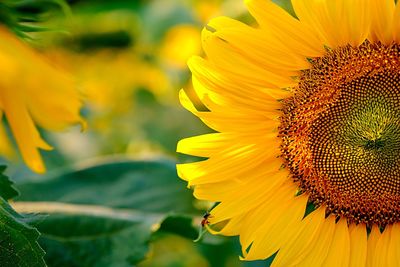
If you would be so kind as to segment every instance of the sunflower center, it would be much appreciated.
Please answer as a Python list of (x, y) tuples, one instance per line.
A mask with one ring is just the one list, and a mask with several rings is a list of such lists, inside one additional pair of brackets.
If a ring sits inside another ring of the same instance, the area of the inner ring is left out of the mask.
[(364, 223), (370, 226), (375, 224), (383, 227), (394, 222), (400, 222), (400, 45), (388, 46), (366, 42), (356, 48), (348, 46), (329, 51), (324, 57), (312, 60), (312, 68), (301, 73), (298, 87), (294, 89), (294, 96), (284, 100), (283, 116), (281, 117), (280, 136), (282, 140), (282, 154), (286, 165), (290, 170), (294, 181), (299, 184), (301, 191), (308, 194), (312, 203), (318, 206), (325, 205), (328, 212), (347, 218), (349, 222)]

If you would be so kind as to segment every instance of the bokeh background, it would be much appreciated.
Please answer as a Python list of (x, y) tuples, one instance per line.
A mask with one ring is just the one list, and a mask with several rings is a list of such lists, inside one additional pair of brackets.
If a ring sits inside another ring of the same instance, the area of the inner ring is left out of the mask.
[[(24, 11), (42, 16), (37, 24), (46, 29), (22, 37), (45, 57), (74, 76), (85, 99), (82, 114), (87, 122), (87, 128), (83, 133), (79, 126), (60, 133), (41, 132), (45, 139), (56, 148), (52, 151), (42, 153), (48, 170), (44, 176), (31, 172), (21, 161), (12, 142), (3, 152), (6, 156), (1, 160), (9, 165), (6, 173), (15, 180), (20, 193), (17, 201), (34, 202), (34, 206), (20, 207), (21, 211), (29, 212), (50, 213), (48, 217), (36, 225), (42, 234), (40, 243), (47, 253), (45, 258), (49, 266), (137, 266), (141, 267), (194, 266), (236, 267), (267, 266), (269, 261), (243, 262), (238, 258), (241, 253), (238, 237), (217, 237), (206, 233), (200, 241), (194, 242), (198, 235), (202, 216), (213, 204), (195, 200), (185, 183), (177, 177), (174, 164), (196, 160), (175, 152), (177, 142), (184, 138), (213, 131), (179, 105), (178, 92), (183, 88), (197, 101), (191, 90), (190, 73), (186, 65), (187, 59), (193, 55), (202, 55), (200, 35), (202, 29), (211, 18), (222, 15), (232, 17), (250, 24), (254, 23), (241, 0), (76, 0), (67, 2), (43, 1), (27, 5)], [(92, 205), (100, 208), (92, 213), (86, 205)], [(69, 213), (67, 205), (74, 205)], [(287, 6), (287, 1), (281, 1), (282, 6)], [(82, 208), (75, 212), (75, 207)]]

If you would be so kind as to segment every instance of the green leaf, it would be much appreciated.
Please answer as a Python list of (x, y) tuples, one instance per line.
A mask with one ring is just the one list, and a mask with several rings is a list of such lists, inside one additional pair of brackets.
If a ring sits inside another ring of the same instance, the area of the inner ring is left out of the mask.
[(13, 210), (6, 200), (16, 197), (18, 193), (14, 187), (12, 182), (3, 174), (7, 166), (0, 166), (0, 266), (4, 267), (9, 266), (46, 266), (43, 260), (44, 252), (39, 246), (37, 240), (39, 236), (39, 232), (30, 225), (30, 224), (39, 218), (31, 215), (27, 216), (22, 216)]
[(176, 215), (170, 215), (163, 220), (158, 230), (158, 232), (166, 232), (171, 233), (185, 237), (192, 240), (196, 239), (198, 235), (198, 229), (193, 226), (193, 218), (188, 216)]
[(193, 199), (190, 191), (186, 188), (185, 183), (178, 178), (176, 173), (175, 162), (163, 159), (148, 161), (137, 161), (126, 159), (101, 161), (86, 167), (76, 168), (53, 174), (39, 181), (21, 183), (19, 187), (21, 194), (14, 206), (19, 212), (36, 212), (50, 215), (41, 223), (36, 224), (42, 235), (39, 241), (46, 252), (45, 260), (51, 266), (131, 266), (144, 258), (148, 250), (147, 245), (150, 241), (155, 230), (162, 228), (166, 232), (178, 233), (183, 236), (196, 237), (196, 230), (190, 226), (191, 218), (187, 216), (180, 216), (168, 217), (171, 213), (199, 214), (192, 204)]
[(0, 24), (3, 24), (10, 28), (17, 36), (31, 42), (35, 39), (28, 33), (37, 32), (42, 32), (56, 29), (46, 27), (39, 24), (47, 21), (52, 16), (59, 15), (60, 12), (69, 17), (71, 13), (68, 3), (64, 0), (2, 0), (0, 4)]
[(115, 208), (133, 209), (150, 212), (167, 213), (173, 212), (180, 213), (199, 213), (193, 206), (193, 198), (190, 190), (186, 188), (185, 183), (178, 178), (176, 173), (175, 162), (169, 160), (137, 161), (127, 159), (117, 160), (113, 159), (100, 162), (83, 168), (70, 170), (59, 174), (52, 175), (43, 180), (19, 184), (18, 188), (21, 194), (17, 201), (53, 201), (67, 203), (96, 205), (100, 205)]
[(9, 180), (9, 178), (3, 174), (6, 168), (6, 166), (0, 166), (0, 197), (1, 197), (6, 200), (8, 200), (18, 196), (18, 192), (13, 186), (13, 182)]
[(18, 267), (22, 266), (31, 267), (47, 266), (46, 265), (43, 259), (44, 253), (37, 242), (40, 233), (34, 228), (25, 223), (30, 219), (21, 215), (20, 215), (13, 210), (4, 199), (0, 197), (0, 266), (5, 267)]
[(124, 212), (111, 211), (109, 212), (97, 212), (95, 206), (88, 210), (77, 205), (67, 207), (69, 208), (62, 213), (52, 213), (41, 223), (38, 226), (41, 236), (39, 242), (46, 252), (45, 260), (49, 266), (65, 267), (92, 266), (100, 267), (117, 266), (132, 266), (144, 258), (148, 249), (148, 242), (152, 233), (151, 226), (160, 219), (156, 216), (144, 219), (143, 215)]

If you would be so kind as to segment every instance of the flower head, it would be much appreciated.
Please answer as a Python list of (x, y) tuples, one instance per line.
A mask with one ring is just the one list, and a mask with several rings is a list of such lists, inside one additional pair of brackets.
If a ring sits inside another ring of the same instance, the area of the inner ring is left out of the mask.
[(396, 266), (400, 264), (396, 249), (400, 244), (400, 89), (400, 5), (391, 0), (362, 1), (358, 0), (292, 0), (295, 18), (269, 0), (250, 0), (245, 3), (259, 25), (255, 28), (225, 17), (213, 19), (202, 32), (202, 40), (207, 59), (195, 57), (189, 61), (195, 91), (210, 111), (204, 112), (198, 111), (184, 92), (180, 95), (182, 104), (218, 133), (183, 139), (178, 145), (179, 152), (208, 158), (204, 161), (178, 165), (178, 174), (194, 188), (194, 194), (197, 198), (220, 203), (210, 211), (209, 232), (227, 235), (239, 235), (244, 260), (263, 259), (277, 254), (272, 266)]
[(52, 149), (41, 137), (36, 124), (48, 130), (62, 130), (67, 126), (76, 123), (83, 123), (79, 113), (81, 105), (81, 101), (78, 90), (76, 90), (74, 81), (65, 73), (55, 67), (26, 45), (20, 41), (7, 30), (3, 27), (0, 27), (0, 34), (2, 41), (0, 44), (0, 70), (2, 74), (0, 80), (0, 109), (9, 123), (11, 131), (21, 152), (23, 158), (27, 165), (33, 170), (37, 172), (44, 172), (45, 168), (39, 152), (39, 148), (47, 150)]

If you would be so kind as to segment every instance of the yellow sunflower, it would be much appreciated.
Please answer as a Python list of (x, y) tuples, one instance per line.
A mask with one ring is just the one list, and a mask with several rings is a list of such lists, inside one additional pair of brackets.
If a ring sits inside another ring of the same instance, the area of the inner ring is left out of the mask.
[[(33, 50), (19, 40), (4, 27), (0, 25), (0, 70), (1, 74), (0, 81), (0, 116), (5, 116), (24, 160), (31, 169), (37, 172), (44, 172), (45, 168), (38, 149), (52, 149), (41, 137), (36, 124), (48, 130), (61, 130), (71, 124), (83, 122), (79, 114), (81, 100), (73, 80), (65, 73), (55, 67)], [(1, 129), (1, 152), (7, 151), (5, 144), (7, 144), (6, 136)]]
[(264, 259), (276, 254), (272, 266), (400, 266), (400, 139), (400, 4), (392, 0), (291, 0), (296, 18), (269, 0), (250, 0), (245, 3), (259, 25), (255, 28), (225, 17), (215, 18), (202, 31), (202, 41), (206, 59), (195, 57), (189, 61), (195, 90), (209, 111), (199, 112), (182, 90), (180, 94), (182, 104), (217, 132), (181, 140), (178, 145), (178, 152), (208, 158), (202, 161), (178, 165), (178, 173), (194, 190), (194, 195), (199, 199), (218, 202), (217, 206), (211, 210), (207, 227), (211, 232), (226, 235), (239, 235), (244, 260)]

